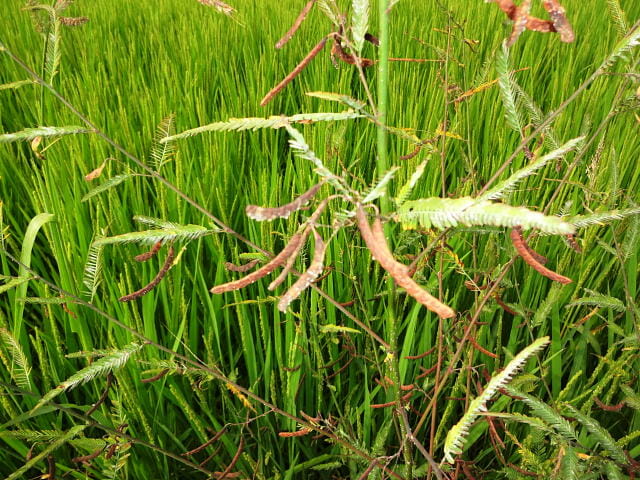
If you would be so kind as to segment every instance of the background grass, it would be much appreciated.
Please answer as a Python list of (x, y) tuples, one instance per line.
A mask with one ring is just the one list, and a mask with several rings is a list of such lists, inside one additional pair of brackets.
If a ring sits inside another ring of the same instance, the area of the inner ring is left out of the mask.
[[(176, 113), (177, 131), (229, 118), (339, 109), (303, 92), (334, 91), (365, 98), (355, 70), (344, 64), (334, 69), (327, 49), (265, 109), (257, 103), (331, 27), (317, 9), (282, 52), (272, 47), (296, 16), (301, 2), (237, 1), (237, 22), (192, 1), (136, 2), (98, 0), (73, 4), (68, 13), (89, 16), (88, 25), (63, 31), (62, 69), (55, 85), (75, 106), (138, 158), (148, 158), (156, 127), (169, 113)], [(207, 289), (230, 278), (222, 264), (251, 249), (230, 236), (218, 235), (191, 243), (167, 279), (142, 300), (122, 305), (117, 298), (149, 282), (163, 259), (139, 265), (130, 259), (142, 249), (133, 245), (104, 248), (103, 282), (94, 300), (95, 305), (156, 342), (202, 360), (288, 412), (333, 417), (337, 434), (373, 455), (394, 454), (399, 445), (391, 409), (372, 410), (368, 405), (391, 400), (374, 379), (385, 375), (384, 353), (365, 333), (322, 333), (321, 325), (357, 326), (314, 292), (306, 293), (288, 314), (279, 313), (264, 281), (232, 294), (212, 296)], [(558, 238), (539, 238), (534, 246), (550, 258), (554, 269), (575, 279), (571, 287), (556, 287), (518, 261), (506, 277), (501, 296), (522, 315), (510, 315), (490, 301), (474, 338), (501, 358), (498, 362), (473, 350), (465, 351), (462, 370), (450, 382), (436, 409), (437, 436), (433, 452), (440, 459), (444, 434), (463, 412), (465, 403), (443, 397), (474, 397), (482, 369), (492, 372), (535, 338), (550, 334), (553, 344), (542, 360), (538, 392), (549, 403), (556, 401), (569, 379), (580, 372), (567, 398), (599, 396), (605, 403), (623, 400), (618, 384), (635, 385), (636, 355), (621, 353), (620, 340), (637, 336), (637, 223), (626, 221), (604, 227), (591, 227), (582, 234), (583, 254), (574, 253)], [(137, 230), (133, 215), (147, 215), (181, 223), (209, 224), (205, 217), (150, 178), (137, 177), (88, 201), (80, 201), (92, 187), (82, 177), (110, 157), (102, 179), (137, 169), (95, 135), (62, 138), (39, 159), (25, 143), (0, 146), (0, 194), (6, 250), (17, 256), (31, 218), (44, 211), (56, 216), (35, 239), (32, 268), (63, 289), (80, 295), (84, 268), (92, 238)], [(236, 468), (246, 476), (327, 478), (327, 471), (310, 469), (320, 464), (336, 475), (356, 478), (367, 466), (342, 448), (322, 440), (279, 438), (276, 432), (296, 430), (295, 423), (270, 413), (243, 427), (249, 409), (221, 383), (188, 375), (172, 375), (150, 384), (139, 383), (144, 370), (169, 356), (148, 347), (116, 375), (109, 399), (92, 418), (115, 429), (125, 416), (129, 435), (179, 455), (197, 446), (226, 424), (232, 424), (221, 440), (193, 457), (196, 463), (211, 455), (210, 470), (225, 470), (243, 436), (246, 444)], [(317, 181), (309, 165), (293, 157), (281, 130), (250, 133), (204, 134), (178, 143), (179, 154), (162, 172), (172, 182), (232, 228), (271, 252), (297, 227), (296, 218), (260, 225), (244, 217), (245, 204), (274, 205), (285, 203)], [(510, 29), (498, 7), (477, 2), (448, 2), (454, 19), (465, 27), (447, 40), (448, 14), (435, 2), (399, 3), (391, 16), (391, 56), (438, 59), (450, 40), (448, 87), (463, 92), (495, 78), (494, 56)], [(544, 208), (556, 188), (562, 188), (550, 211), (557, 214), (571, 200), (570, 213), (634, 205), (639, 185), (637, 117), (628, 112), (614, 117), (566, 184), (559, 187), (565, 164), (550, 167), (510, 197), (510, 204)], [(23, 315), (17, 312), (17, 290), (9, 290), (1, 302), (2, 322), (11, 332), (21, 316), (26, 328), (12, 332), (32, 367), (32, 392), (40, 396), (88, 363), (65, 355), (73, 352), (124, 347), (135, 339), (94, 313), (77, 305), (26, 305)], [(595, 70), (620, 38), (604, 6), (567, 0), (566, 7), (578, 37), (567, 46), (554, 36), (526, 32), (511, 51), (512, 68), (529, 68), (515, 77), (546, 113), (552, 111)], [(447, 109), (450, 130), (463, 138), (447, 140), (444, 184), (449, 195), (468, 195), (479, 190), (521, 141), (518, 134), (507, 128), (497, 86)], [(334, 268), (319, 286), (339, 302), (355, 301), (350, 311), (388, 340), (384, 278), (348, 229), (331, 242), (326, 263)], [(443, 71), (437, 63), (391, 63), (389, 125), (416, 129), (419, 137), (431, 137), (444, 119)], [(335, 172), (346, 168), (353, 183), (363, 187), (375, 180), (375, 132), (371, 123), (357, 122), (305, 126), (306, 140)], [(80, 123), (51, 96), (34, 85), (0, 92), (0, 134), (38, 125), (74, 125)], [(598, 80), (553, 123), (561, 140), (592, 133), (607, 115), (623, 77), (606, 75)], [(458, 233), (447, 240), (469, 274), (495, 274), (513, 253), (503, 231)], [(0, 24), (0, 39), (35, 69), (41, 64), (42, 43), (20, 1), (8, 0)], [(438, 319), (409, 299), (399, 305), (401, 357), (427, 351), (437, 343)], [(163, 454), (136, 444), (126, 465), (130, 478), (176, 478), (194, 471)], [(477, 295), (462, 286), (468, 277), (456, 271), (451, 255), (444, 253), (444, 299), (460, 313), (473, 310)], [(100, 456), (86, 469), (69, 460), (89, 452), (69, 445), (53, 453), (59, 470), (73, 476), (109, 477), (117, 463)], [(475, 427), (467, 456), (487, 478), (506, 478), (489, 444), (485, 421)], [(0, 453), (0, 471), (8, 474), (22, 465), (32, 442), (2, 434), (6, 447)], [(620, 413), (596, 412), (616, 439), (638, 429), (638, 412), (628, 407)], [(104, 389), (103, 377), (65, 394), (63, 403), (87, 411)], [(58, 410), (23, 421), (19, 428), (68, 430), (77, 420)], [(424, 157), (400, 160), (413, 147), (392, 136), (390, 147), (391, 164), (399, 165), (398, 186)], [(622, 300), (626, 310), (566, 306), (569, 302), (588, 295), (587, 288)], [(443, 181), (438, 160), (433, 158), (413, 198), (440, 195)], [(37, 398), (13, 393), (2, 398), (2, 423), (34, 407)], [(398, 253), (417, 254), (430, 240), (429, 236), (394, 232)], [(445, 326), (444, 357), (452, 356), (464, 325), (464, 316)], [(409, 384), (434, 358), (400, 361), (400, 380)], [(26, 78), (5, 54), (0, 57), (0, 84)], [(434, 293), (437, 289), (438, 255), (420, 273), (420, 281)], [(503, 454), (509, 462), (533, 469), (511, 441)], [(631, 23), (640, 16), (640, 4), (621, 1)], [(56, 295), (40, 283), (31, 281), (28, 296)], [(530, 438), (528, 428), (515, 425), (510, 430), (520, 439)], [(18, 269), (3, 256), (3, 275), (15, 275)], [(412, 405), (421, 412), (430, 396), (418, 395)], [(105, 432), (90, 426), (85, 437), (100, 438)], [(13, 383), (9, 367), (0, 373), (4, 383)], [(628, 447), (636, 459), (640, 450), (635, 440)], [(366, 46), (365, 56), (375, 57), (374, 47)], [(428, 391), (434, 380), (428, 376), (422, 385)], [(419, 439), (429, 445), (427, 427)], [(43, 461), (29, 475), (47, 468)], [(374, 69), (365, 73), (374, 86)], [(527, 162), (521, 155), (512, 168)]]

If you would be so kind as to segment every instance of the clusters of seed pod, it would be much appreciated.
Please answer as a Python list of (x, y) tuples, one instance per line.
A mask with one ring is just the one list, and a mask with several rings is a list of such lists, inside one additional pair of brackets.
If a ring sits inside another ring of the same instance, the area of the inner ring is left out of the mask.
[(523, 260), (535, 270), (544, 276), (560, 283), (567, 284), (573, 281), (569, 278), (561, 275), (545, 267), (544, 265), (547, 261), (547, 259), (533, 250), (526, 242), (522, 235), (522, 230), (520, 227), (516, 227), (511, 230), (510, 235), (513, 244), (516, 250)]
[[(305, 226), (291, 238), (280, 253), (259, 269), (239, 279), (213, 287), (209, 292), (219, 294), (243, 288), (268, 275), (278, 268), (283, 266), (283, 270), (274, 281), (269, 284), (268, 289), (273, 290), (282, 283), (291, 271), (311, 232), (314, 234), (315, 246), (313, 258), (308, 268), (287, 291), (281, 298), (277, 307), (282, 311), (286, 311), (291, 302), (299, 297), (301, 293), (315, 281), (324, 268), (324, 258), (327, 246), (319, 233), (315, 229), (316, 222), (331, 198), (327, 198), (321, 202), (306, 222)], [(320, 182), (288, 204), (278, 207), (261, 207), (249, 205), (246, 210), (248, 217), (257, 220), (271, 220), (277, 218), (286, 218), (292, 213), (299, 210), (313, 198), (322, 185)], [(239, 267), (228, 263), (224, 265), (231, 271), (245, 272), (254, 266), (254, 261)]]
[(566, 12), (563, 6), (556, 0), (543, 0), (543, 6), (549, 14), (551, 20), (545, 20), (530, 16), (531, 0), (523, 0), (520, 6), (516, 6), (512, 0), (489, 0), (498, 4), (499, 8), (505, 12), (510, 19), (514, 21), (514, 25), (512, 33), (508, 42), (508, 46), (512, 45), (524, 30), (529, 30), (546, 33), (551, 32), (557, 32), (560, 36), (561, 41), (571, 44), (575, 39), (575, 35), (571, 26), (566, 16)]
[[(160, 270), (153, 280), (141, 289), (119, 298), (119, 301), (124, 302), (128, 302), (144, 296), (159, 284), (166, 275), (172, 266), (175, 258), (175, 251), (172, 245), (169, 249), (167, 256)], [(140, 255), (135, 259), (147, 255), (149, 256), (137, 261), (143, 261), (148, 259), (155, 255), (159, 249), (155, 247), (159, 244), (155, 244), (151, 252)]]
[(406, 290), (407, 293), (420, 303), (438, 315), (442, 318), (450, 318), (455, 316), (455, 311), (431, 295), (417, 284), (409, 275), (407, 266), (396, 261), (386, 242), (381, 221), (377, 216), (372, 227), (370, 226), (367, 216), (362, 205), (358, 205), (356, 211), (356, 218), (358, 227), (362, 237), (375, 260), (386, 270), (398, 285)]

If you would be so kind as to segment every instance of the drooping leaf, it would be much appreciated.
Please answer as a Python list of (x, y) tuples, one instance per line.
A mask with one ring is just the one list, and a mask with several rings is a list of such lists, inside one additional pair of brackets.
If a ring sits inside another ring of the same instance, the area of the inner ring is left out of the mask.
[(191, 241), (206, 235), (219, 232), (219, 229), (211, 229), (198, 225), (188, 224), (190, 225), (177, 225), (170, 228), (157, 229), (134, 232), (127, 233), (109, 237), (104, 237), (96, 240), (92, 245), (102, 245), (131, 243), (154, 244), (158, 242), (165, 243), (175, 241)]
[(395, 200), (396, 205), (399, 207), (404, 203), (411, 194), (415, 185), (422, 176), (429, 160), (430, 156), (424, 161), (418, 165), (415, 171), (412, 175), (408, 181), (400, 190)]
[(369, 0), (352, 0), (352, 33), (355, 51), (358, 55), (361, 53), (365, 40), (365, 36), (368, 30), (369, 22)]
[(84, 202), (99, 194), (116, 186), (133, 177), (133, 174), (120, 174), (122, 175), (117, 175), (109, 179), (96, 187), (92, 189), (82, 197), (81, 202)]

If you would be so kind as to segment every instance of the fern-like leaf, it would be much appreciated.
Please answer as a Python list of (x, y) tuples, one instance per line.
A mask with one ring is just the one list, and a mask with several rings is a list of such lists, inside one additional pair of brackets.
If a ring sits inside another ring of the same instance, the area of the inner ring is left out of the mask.
[(422, 176), (423, 174), (429, 159), (427, 159), (417, 166), (417, 168), (408, 181), (400, 190), (395, 200), (396, 205), (399, 207), (404, 203), (411, 194), (415, 185)]
[(44, 127), (28, 128), (18, 132), (4, 134), (0, 135), (0, 143), (8, 143), (20, 141), (31, 141), (38, 137), (57, 137), (61, 136), (88, 133), (92, 132), (92, 131), (83, 127), (75, 126), (66, 126), (62, 127)]
[(521, 169), (517, 171), (504, 181), (499, 183), (494, 187), (490, 189), (478, 198), (478, 200), (496, 200), (501, 198), (514, 189), (518, 183), (527, 177), (534, 174), (552, 160), (559, 158), (563, 156), (575, 148), (585, 137), (579, 137), (569, 141), (557, 149), (543, 156)]
[(598, 292), (587, 290), (589, 296), (580, 298), (566, 305), (566, 307), (579, 306), (584, 305), (610, 309), (614, 311), (621, 312), (627, 311), (624, 303), (617, 298), (602, 294)]
[(499, 388), (505, 387), (515, 374), (522, 368), (529, 358), (548, 345), (550, 341), (549, 337), (542, 337), (531, 344), (516, 355), (501, 372), (494, 376), (489, 382), (480, 396), (474, 399), (470, 404), (466, 412), (462, 418), (448, 433), (445, 441), (444, 454), (445, 460), (450, 463), (454, 463), (453, 456), (462, 453), (464, 446), (465, 440), (469, 432), (470, 427), (475, 418), (486, 411), (486, 404), (493, 396)]
[(103, 356), (84, 368), (74, 374), (66, 380), (43, 396), (32, 411), (36, 410), (56, 397), (65, 391), (87, 382), (99, 376), (103, 376), (124, 366), (131, 356), (138, 352), (143, 348), (144, 344), (132, 343), (122, 349), (114, 351), (107, 355)]
[(162, 166), (171, 160), (176, 151), (176, 147), (174, 143), (170, 141), (162, 142), (163, 138), (169, 138), (173, 136), (175, 132), (175, 125), (174, 127), (175, 116), (173, 113), (162, 120), (157, 129), (150, 155), (150, 159), (154, 169), (158, 172), (162, 167)]
[(26, 85), (31, 85), (35, 84), (34, 81), (30, 80), (19, 80), (21, 81), (17, 81), (4, 84), (0, 84), (0, 92), (1, 90), (10, 89), (16, 89)]
[(18, 387), (30, 392), (32, 388), (30, 377), (31, 367), (27, 358), (20, 344), (12, 334), (11, 332), (4, 328), (0, 328), (0, 339), (8, 354), (10, 365), (7, 365), (8, 370), (11, 377)]
[(404, 228), (413, 229), (418, 227), (443, 229), (460, 225), (467, 226), (494, 226), (511, 227), (520, 226), (524, 229), (536, 228), (547, 234), (571, 234), (575, 232), (574, 226), (558, 217), (545, 215), (528, 209), (524, 207), (515, 207), (485, 200), (481, 201), (470, 197), (452, 198), (444, 198), (433, 197), (424, 199), (408, 201), (398, 208), (397, 218), (402, 224)]
[(509, 127), (518, 132), (522, 132), (522, 120), (521, 115), (518, 109), (516, 93), (515, 89), (513, 85), (515, 81), (512, 73), (510, 73), (509, 62), (509, 50), (505, 42), (503, 42), (501, 52), (498, 53), (496, 60), (496, 69), (499, 78), (498, 82), (500, 90), (502, 101), (506, 112), (505, 115)]
[(369, 0), (353, 0), (352, 5), (352, 32), (354, 47), (358, 55), (361, 53), (365, 40), (365, 36), (367, 32), (369, 23)]
[(399, 167), (393, 167), (386, 172), (375, 186), (371, 190), (365, 197), (362, 201), (362, 203), (369, 203), (385, 195), (388, 183), (392, 180)]
[(629, 29), (627, 17), (625, 13), (622, 9), (620, 5), (619, 0), (607, 0), (607, 7), (610, 15), (613, 21), (620, 36), (624, 36)]
[(198, 225), (188, 224), (190, 225), (176, 225), (168, 228), (131, 232), (114, 236), (97, 239), (93, 244), (99, 246), (113, 244), (138, 243), (151, 245), (159, 242), (166, 243), (176, 241), (191, 241), (204, 236), (214, 233), (219, 233), (221, 229), (211, 229)]
[(580, 465), (576, 450), (567, 443), (561, 443), (562, 457), (560, 461), (560, 466), (558, 474), (555, 478), (558, 480), (578, 480), (580, 472)]
[[(83, 284), (86, 289), (85, 294), (91, 303), (102, 280), (102, 263), (103, 245), (95, 245), (92, 240), (92, 243), (89, 248), (83, 272)], [(100, 239), (99, 237), (94, 239), (94, 241)]]
[(612, 53), (607, 57), (597, 72), (603, 73), (611, 66), (614, 64), (617, 59), (623, 56), (639, 45), (640, 45), (640, 22), (636, 22), (631, 31), (617, 43)]
[(26, 275), (27, 276), (11, 277), (2, 285), (0, 285), (0, 293), (3, 293), (11, 289), (19, 286), (31, 280), (33, 277)]
[(7, 476), (5, 480), (12, 480), (22, 478), (25, 473), (26, 472), (35, 466), (43, 459), (47, 457), (52, 452), (80, 434), (88, 425), (76, 425), (64, 434), (51, 443), (44, 449), (37, 454), (33, 456), (23, 465), (8, 476)]
[(604, 212), (600, 212), (584, 215), (579, 215), (563, 217), (564, 221), (573, 225), (577, 228), (584, 228), (593, 225), (604, 225), (613, 221), (620, 220), (632, 215), (640, 214), (640, 207), (634, 207), (634, 208), (615, 210)]
[(276, 129), (283, 128), (295, 123), (309, 123), (323, 121), (333, 121), (348, 120), (362, 117), (362, 115), (352, 110), (339, 113), (326, 112), (303, 114), (299, 114), (288, 117), (282, 116), (273, 116), (266, 118), (251, 117), (245, 118), (234, 118), (221, 122), (217, 122), (192, 129), (160, 139), (160, 143), (165, 143), (207, 132), (218, 131), (224, 132), (229, 131), (242, 131), (249, 130), (254, 131), (267, 128)]
[(122, 175), (117, 175), (109, 179), (96, 187), (92, 189), (86, 194), (82, 197), (81, 202), (84, 202), (99, 194), (116, 186), (133, 177), (133, 175), (129, 174), (120, 174)]
[(320, 9), (329, 19), (337, 28), (341, 26), (341, 16), (340, 11), (334, 0), (318, 0), (317, 4)]
[(627, 464), (627, 458), (625, 453), (622, 448), (618, 446), (613, 438), (607, 430), (601, 426), (599, 422), (593, 418), (585, 414), (569, 404), (564, 404), (564, 407), (567, 411), (569, 416), (573, 417), (589, 431), (599, 443), (601, 447), (609, 453), (613, 459), (622, 464)]
[(140, 215), (135, 215), (133, 218), (134, 221), (162, 229), (168, 229), (179, 228), (180, 224), (161, 219), (155, 217), (151, 217)]
[(325, 100), (337, 102), (347, 106), (352, 109), (356, 111), (361, 111), (365, 109), (366, 103), (344, 94), (329, 92), (315, 91), (313, 92), (307, 92), (306, 95), (313, 97), (319, 98)]
[(536, 416), (555, 429), (567, 442), (576, 441), (576, 434), (570, 423), (565, 419), (555, 410), (550, 406), (533, 396), (511, 387), (507, 387), (507, 391), (513, 395), (519, 397), (532, 411)]

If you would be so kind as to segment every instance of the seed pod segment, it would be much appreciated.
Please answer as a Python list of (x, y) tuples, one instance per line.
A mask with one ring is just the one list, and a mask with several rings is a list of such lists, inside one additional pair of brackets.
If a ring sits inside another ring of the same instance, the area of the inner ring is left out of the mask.
[(291, 254), (297, 247), (302, 237), (302, 233), (297, 233), (290, 238), (290, 240), (280, 253), (269, 262), (257, 270), (238, 280), (215, 286), (209, 290), (214, 294), (219, 294), (239, 289), (251, 284), (274, 271), (277, 267), (282, 266)]
[(281, 298), (278, 304), (279, 310), (284, 312), (292, 301), (296, 299), (309, 285), (315, 281), (322, 271), (324, 266), (324, 258), (326, 250), (326, 245), (320, 235), (314, 230), (315, 248), (312, 262), (308, 268), (297, 280)]
[(534, 258), (522, 236), (522, 231), (520, 227), (517, 227), (511, 230), (510, 235), (512, 242), (518, 253), (528, 265), (541, 274), (552, 280), (557, 281), (563, 284), (567, 284), (573, 281), (569, 278), (561, 275), (548, 269)]
[(141, 297), (145, 295), (158, 285), (170, 269), (172, 267), (175, 256), (175, 251), (173, 247), (170, 247), (167, 257), (163, 265), (158, 273), (154, 279), (148, 284), (144, 287), (139, 290), (118, 299), (122, 302), (127, 302)]
[(356, 211), (356, 219), (362, 236), (366, 244), (372, 255), (391, 276), (399, 286), (403, 288), (415, 299), (430, 310), (437, 314), (442, 318), (450, 318), (455, 316), (455, 312), (448, 306), (438, 300), (423, 289), (408, 275), (408, 267), (396, 261), (389, 249), (383, 232), (382, 225), (378, 218), (374, 223), (373, 231), (370, 226), (362, 205), (358, 205)]
[(263, 207), (252, 205), (248, 205), (246, 208), (246, 213), (249, 218), (259, 221), (270, 220), (278, 218), (287, 218), (292, 213), (298, 210), (308, 203), (315, 195), (322, 186), (322, 182), (315, 185), (291, 202), (279, 207)]

